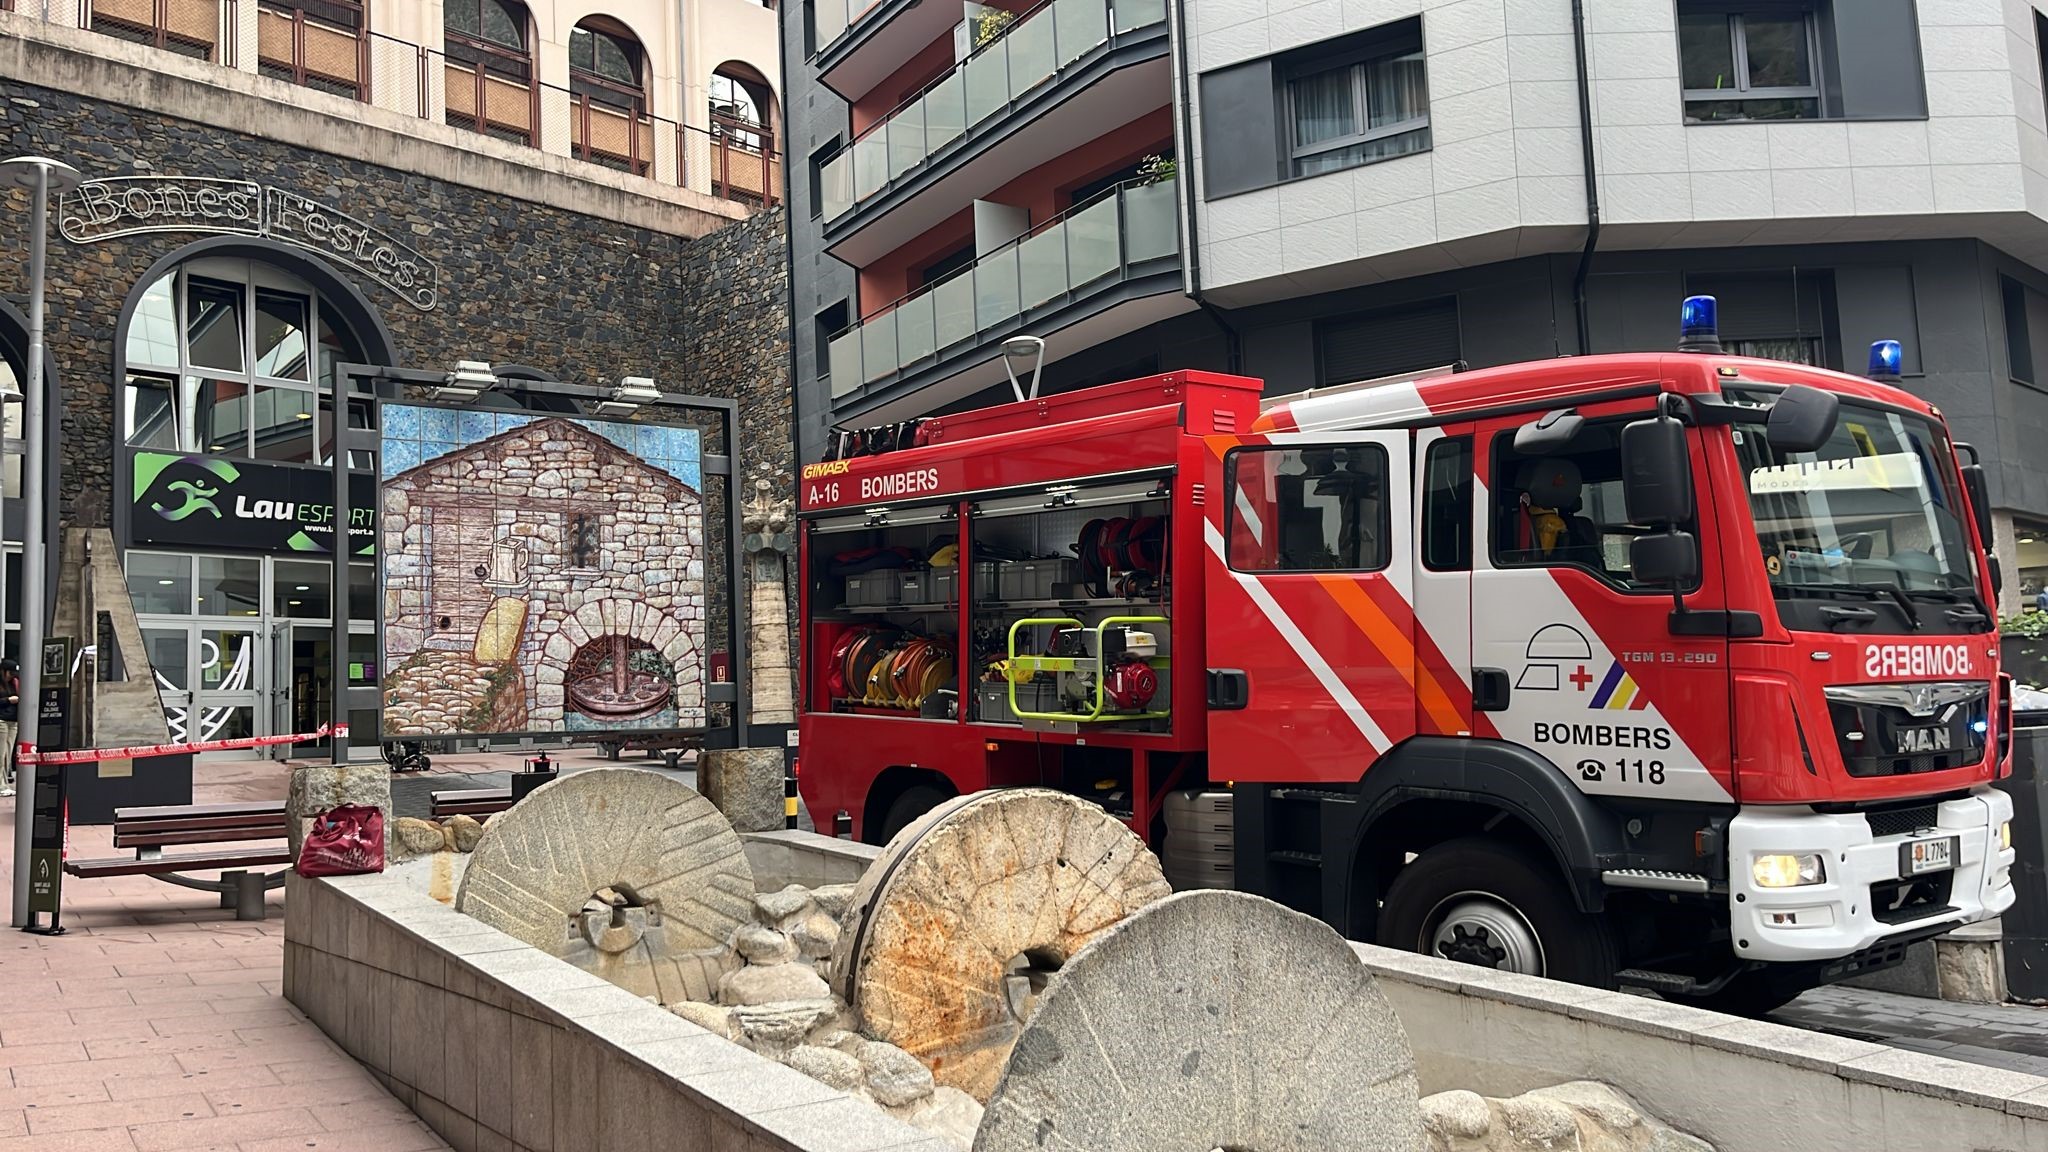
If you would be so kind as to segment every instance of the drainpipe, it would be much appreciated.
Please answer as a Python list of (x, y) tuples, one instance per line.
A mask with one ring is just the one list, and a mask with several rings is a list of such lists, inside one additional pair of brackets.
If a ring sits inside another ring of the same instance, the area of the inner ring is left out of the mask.
[(1192, 138), (1188, 125), (1187, 112), (1191, 104), (1185, 14), (1186, 0), (1172, 0), (1175, 19), (1174, 36), (1177, 64), (1174, 98), (1176, 102), (1176, 129), (1183, 138), (1177, 142), (1177, 168), (1180, 160), (1190, 161), (1190, 166), (1178, 175), (1184, 202), (1186, 231), (1183, 253), (1188, 273), (1188, 295), (1222, 332), (1226, 341), (1227, 372), (1234, 374), (1243, 373), (1241, 342), (1238, 332), (1224, 319), (1222, 311), (1202, 297), (1200, 255), (1196, 231), (1196, 204)]
[(1592, 261), (1601, 231), (1590, 95), (1586, 26), (1583, 0), (1573, 0), (1572, 15), (1577, 71), (1577, 91), (1581, 122), (1582, 168), (1586, 192), (1587, 233), (1573, 281), (1573, 294), (1580, 356), (1591, 353), (1591, 329), (1586, 287)]

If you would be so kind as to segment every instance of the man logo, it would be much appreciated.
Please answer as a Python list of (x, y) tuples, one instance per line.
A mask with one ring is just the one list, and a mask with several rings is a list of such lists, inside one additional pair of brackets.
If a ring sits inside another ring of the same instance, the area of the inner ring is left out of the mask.
[(218, 519), (223, 515), (211, 498), (220, 494), (219, 488), (209, 488), (191, 481), (180, 480), (169, 483), (168, 488), (182, 497), (183, 503), (176, 508), (167, 510), (162, 503), (152, 503), (151, 508), (168, 521), (177, 522), (203, 511)]

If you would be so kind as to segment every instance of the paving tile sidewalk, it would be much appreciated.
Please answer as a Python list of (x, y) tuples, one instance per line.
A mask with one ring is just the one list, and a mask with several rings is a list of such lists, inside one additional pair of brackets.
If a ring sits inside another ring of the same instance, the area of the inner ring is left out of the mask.
[[(0, 937), (0, 1152), (215, 1152), (423, 1152), (448, 1146), (282, 997), (282, 892), (270, 893), (271, 919), (241, 923), (212, 896), (139, 876), (93, 881), (68, 878), (64, 891), (65, 936), (49, 938), (9, 930)], [(201, 767), (194, 800), (201, 803), (280, 798), (289, 772), (276, 762), (247, 761)], [(106, 827), (74, 828), (74, 856), (117, 856)], [(11, 884), (13, 799), (0, 800), (0, 885)]]
[(1868, 1039), (1903, 1049), (1937, 1054), (1958, 1060), (2048, 1076), (2048, 1007), (2019, 1004), (1973, 1004), (1939, 1001), (1840, 985), (1810, 991), (1770, 1017), (1775, 1021), (1813, 1030)]

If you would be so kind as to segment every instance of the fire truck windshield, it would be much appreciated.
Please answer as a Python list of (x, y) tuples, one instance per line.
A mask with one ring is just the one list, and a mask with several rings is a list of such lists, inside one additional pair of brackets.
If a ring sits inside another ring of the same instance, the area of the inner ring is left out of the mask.
[[(1769, 581), (1789, 625), (1795, 626), (1786, 601), (1850, 597), (1893, 603), (1915, 630), (1923, 626), (1913, 601), (1977, 604), (1975, 568), (1961, 519), (1965, 510), (1946, 436), (1928, 420), (1844, 398), (1832, 438), (1817, 452), (1781, 453), (1770, 446), (1763, 422), (1735, 424), (1733, 436)], [(1734, 397), (1764, 403), (1768, 394)]]

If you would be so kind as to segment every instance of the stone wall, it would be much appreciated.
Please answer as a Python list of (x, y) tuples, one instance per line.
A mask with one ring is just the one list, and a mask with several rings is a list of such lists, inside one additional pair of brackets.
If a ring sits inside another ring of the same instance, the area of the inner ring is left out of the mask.
[[(89, 177), (186, 176), (251, 180), (321, 202), (396, 237), (440, 266), (437, 307), (422, 312), (368, 278), (342, 270), (389, 329), (399, 366), (442, 370), (462, 359), (524, 364), (562, 380), (589, 383), (649, 375), (667, 389), (739, 400), (744, 428), (734, 464), (743, 471), (759, 464), (787, 476), (791, 466), (783, 216), (772, 210), (697, 240), (434, 178), (431, 168), (404, 170), (253, 135), (0, 77), (0, 147), (7, 155), (50, 155), (72, 162)], [(116, 477), (115, 335), (122, 307), (153, 263), (204, 237), (172, 231), (78, 244), (53, 236), (49, 249), (47, 340), (61, 390), (60, 517), (65, 526), (108, 527), (121, 492)], [(716, 484), (707, 482), (706, 610), (713, 649), (724, 647), (725, 501)], [(28, 199), (12, 190), (0, 195), (0, 252), (25, 253)], [(0, 260), (0, 297), (27, 312), (26, 260)], [(260, 119), (262, 100), (221, 93), (250, 104), (248, 120)], [(707, 435), (705, 455), (733, 452)], [(135, 83), (147, 88), (151, 75), (135, 69)]]

